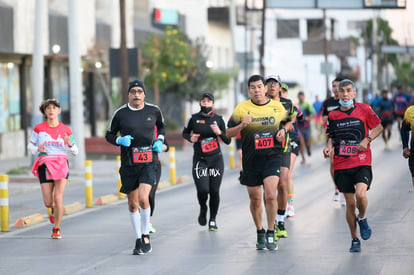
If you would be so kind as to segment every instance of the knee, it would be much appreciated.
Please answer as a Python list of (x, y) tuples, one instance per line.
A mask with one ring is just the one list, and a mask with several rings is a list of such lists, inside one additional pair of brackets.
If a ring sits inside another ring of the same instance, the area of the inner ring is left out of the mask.
[(346, 205), (347, 209), (351, 211), (355, 211), (356, 209), (356, 202), (353, 198), (353, 200), (346, 200)]
[(134, 212), (138, 211), (139, 207), (139, 203), (136, 201), (128, 201), (128, 207), (130, 212)]
[(44, 200), (44, 203), (45, 207), (50, 208), (54, 207), (53, 206), (53, 202), (48, 200)]

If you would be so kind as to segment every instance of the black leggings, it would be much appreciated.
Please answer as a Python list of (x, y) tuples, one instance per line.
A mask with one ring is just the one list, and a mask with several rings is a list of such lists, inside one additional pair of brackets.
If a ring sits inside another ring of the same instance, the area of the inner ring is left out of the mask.
[(156, 190), (157, 190), (161, 175), (161, 164), (159, 160), (156, 165), (157, 167), (156, 177), (156, 181), (154, 185), (152, 187), (149, 196), (150, 211), (150, 215), (152, 218), (155, 207), (155, 198)]
[(200, 206), (203, 210), (207, 208), (206, 202), (207, 204), (208, 195), (210, 195), (209, 205), (210, 207), (210, 220), (215, 220), (218, 211), (220, 199), (219, 191), (224, 171), (224, 163), (223, 158), (221, 153), (214, 156), (209, 157), (205, 157), (194, 155), (193, 158), (193, 167), (192, 172), (197, 191), (197, 195)]

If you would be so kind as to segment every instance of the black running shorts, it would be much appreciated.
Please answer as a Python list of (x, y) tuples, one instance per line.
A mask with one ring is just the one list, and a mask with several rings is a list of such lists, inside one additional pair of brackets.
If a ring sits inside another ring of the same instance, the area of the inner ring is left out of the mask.
[(409, 167), (410, 173), (411, 171), (411, 176), (414, 177), (414, 150), (411, 150), (410, 152), (410, 156), (408, 160)]
[(360, 166), (353, 168), (349, 169), (335, 170), (334, 173), (334, 180), (336, 185), (340, 192), (347, 193), (355, 193), (355, 187), (357, 183), (363, 183), (367, 184), (369, 190), (372, 180), (372, 170), (371, 166)]
[(120, 191), (125, 194), (128, 194), (138, 188), (139, 184), (148, 184), (152, 186), (155, 185), (157, 177), (157, 172), (158, 168), (156, 162), (147, 165), (137, 166), (121, 166), (119, 173), (121, 178), (122, 185)]
[(266, 160), (260, 163), (255, 163), (254, 168), (253, 165), (243, 165), (243, 172), (241, 176), (240, 183), (247, 186), (258, 186), (263, 185), (263, 180), (270, 176), (275, 176), (280, 177), (280, 169), (282, 161), (282, 154), (277, 154)]
[[(49, 178), (49, 173), (45, 164), (43, 164), (38, 167), (38, 176), (40, 184), (50, 182), (54, 182), (54, 180)], [(69, 175), (69, 173), (68, 173), (65, 178), (68, 179)]]
[(290, 168), (290, 166), (291, 160), (290, 162), (291, 156), (291, 152), (289, 151), (285, 152), (282, 155), (281, 167)]

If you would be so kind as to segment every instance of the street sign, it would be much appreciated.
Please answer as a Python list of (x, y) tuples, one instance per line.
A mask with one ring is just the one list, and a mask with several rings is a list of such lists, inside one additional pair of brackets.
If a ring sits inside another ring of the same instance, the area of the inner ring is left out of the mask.
[(386, 54), (414, 54), (414, 46), (407, 46), (389, 45), (382, 45), (381, 48), (381, 53)]
[(320, 66), (320, 70), (321, 74), (327, 75), (328, 74), (332, 74), (333, 72), (333, 64), (330, 62), (321, 62)]
[(267, 0), (266, 5), (267, 8), (275, 8), (298, 9), (372, 9), (406, 9), (406, 0), (334, 0), (297, 0), (293, 1), (279, 0)]

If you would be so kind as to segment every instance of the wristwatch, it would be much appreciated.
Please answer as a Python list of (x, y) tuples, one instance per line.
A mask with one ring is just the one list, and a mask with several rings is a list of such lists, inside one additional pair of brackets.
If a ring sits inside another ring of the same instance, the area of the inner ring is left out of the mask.
[(369, 141), (370, 144), (372, 142), (372, 138), (369, 136), (367, 136), (367, 137)]

